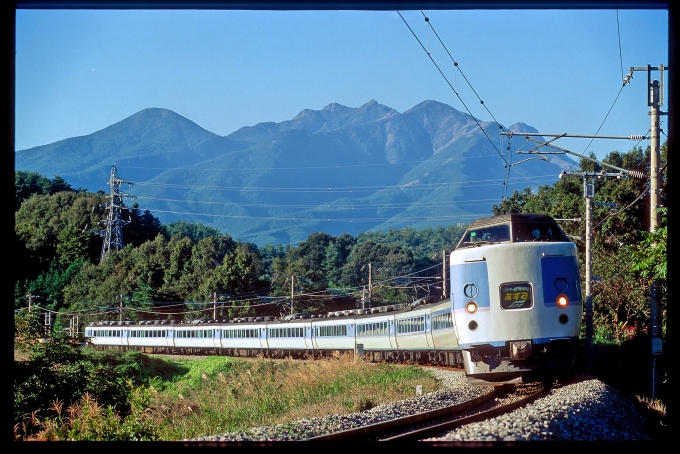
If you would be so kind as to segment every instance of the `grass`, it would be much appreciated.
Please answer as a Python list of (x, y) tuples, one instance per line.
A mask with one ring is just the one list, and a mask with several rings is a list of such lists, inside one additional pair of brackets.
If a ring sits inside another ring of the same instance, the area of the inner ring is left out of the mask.
[(220, 357), (208, 357), (195, 361), (178, 361), (181, 365), (188, 368), (188, 372), (169, 381), (157, 380), (152, 386), (153, 397), (150, 408), (162, 440), (175, 440), (232, 431), (246, 431), (251, 427), (263, 425), (286, 424), (300, 419), (332, 414), (343, 414), (370, 409), (374, 406), (415, 396), (416, 385), (422, 385), (425, 393), (441, 388), (438, 382), (428, 373), (415, 366), (403, 366), (355, 361), (350, 354), (329, 359), (312, 361), (256, 359), (239, 359)]
[(15, 440), (177, 440), (234, 431), (247, 432), (251, 427), (292, 423), (299, 419), (369, 410), (376, 405), (416, 396), (416, 385), (421, 385), (424, 393), (440, 389), (440, 385), (430, 373), (415, 366), (372, 363), (354, 360), (353, 355), (338, 355), (332, 358), (308, 361), (234, 358), (216, 356), (170, 359), (133, 352), (86, 352), (91, 361), (110, 366), (121, 372), (132, 385), (129, 411), (101, 404), (87, 392), (75, 402), (54, 401), (45, 411), (36, 410), (14, 425)]

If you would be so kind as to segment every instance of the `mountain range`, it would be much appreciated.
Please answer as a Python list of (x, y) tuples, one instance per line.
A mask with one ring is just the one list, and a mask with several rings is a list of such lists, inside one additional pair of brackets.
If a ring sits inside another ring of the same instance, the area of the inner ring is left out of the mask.
[[(278, 123), (267, 122), (241, 128), (225, 137), (214, 134), (168, 109), (147, 108), (98, 132), (15, 152), (15, 169), (39, 172), (49, 177), (60, 175), (73, 186), (107, 191), (112, 166), (116, 166), (119, 177), (134, 184), (123, 191), (137, 197), (133, 200), (164, 222), (180, 219), (208, 224), (236, 238), (262, 245), (269, 243), (296, 244), (311, 233), (321, 231), (334, 235), (409, 226), (417, 228), (465, 224), (478, 217), (491, 215), (491, 205), (499, 203), (503, 194), (541, 184), (552, 184), (573, 161), (563, 155), (551, 155), (547, 162), (535, 158), (511, 167), (507, 190), (504, 186), (507, 164), (527, 158), (513, 154), (525, 141), (521, 136), (507, 140), (495, 122), (483, 122), (438, 101), (425, 101), (402, 113), (373, 100), (355, 109), (334, 103), (320, 110), (304, 110), (292, 119)], [(503, 129), (514, 132), (537, 132), (534, 128), (520, 122)]]

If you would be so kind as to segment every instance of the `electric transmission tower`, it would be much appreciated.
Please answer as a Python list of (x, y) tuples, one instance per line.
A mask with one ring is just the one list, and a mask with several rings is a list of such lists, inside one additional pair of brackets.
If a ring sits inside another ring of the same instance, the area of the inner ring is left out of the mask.
[(102, 206), (107, 212), (107, 219), (99, 221), (99, 224), (103, 224), (105, 228), (101, 230), (87, 230), (90, 232), (98, 235), (103, 238), (103, 242), (100, 259), (100, 264), (104, 259), (112, 248), (118, 250), (123, 248), (124, 244), (122, 227), (131, 222), (128, 211), (128, 220), (122, 220), (122, 212), (125, 207), (123, 203), (123, 197), (135, 197), (121, 191), (120, 188), (124, 183), (130, 186), (134, 183), (123, 180), (118, 176), (116, 166), (112, 166), (109, 184), (110, 188), (110, 193), (108, 202)]

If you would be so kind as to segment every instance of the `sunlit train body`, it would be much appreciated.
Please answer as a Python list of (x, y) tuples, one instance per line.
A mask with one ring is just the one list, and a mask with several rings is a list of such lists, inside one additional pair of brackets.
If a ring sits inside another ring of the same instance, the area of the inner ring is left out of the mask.
[(451, 296), (454, 324), (458, 343), (463, 352), (466, 374), (471, 382), (525, 382), (532, 372), (568, 370), (574, 365), (574, 349), (580, 333), (583, 307), (576, 249), (550, 216), (527, 214), (506, 214), (477, 220), (470, 224), (450, 258)]
[(575, 245), (568, 240), (552, 218), (542, 215), (510, 214), (475, 220), (450, 256), (450, 298), (439, 301), (434, 297), (423, 298), (412, 303), (334, 312), (322, 315), (299, 314), (278, 319), (271, 317), (244, 317), (226, 321), (208, 320), (177, 324), (168, 321), (142, 322), (100, 322), (88, 325), (85, 335), (89, 343), (99, 348), (115, 347), (157, 353), (219, 354), (233, 356), (305, 357), (323, 355), (338, 351), (355, 351), (371, 361), (393, 361), (464, 367), (469, 380), (482, 385), (526, 381), (531, 372), (567, 369), (573, 366), (574, 346), (580, 332), (582, 300)]
[(299, 314), (278, 319), (271, 317), (242, 317), (228, 321), (206, 320), (177, 324), (166, 321), (144, 322), (99, 322), (88, 325), (84, 334), (89, 343), (100, 348), (116, 347), (154, 353), (217, 354), (235, 356), (303, 357), (330, 354), (334, 352), (355, 351), (371, 361), (397, 361), (462, 367), (462, 353), (457, 344), (453, 327), (450, 299), (438, 301), (431, 296), (406, 304), (391, 305), (372, 308), (329, 312), (321, 316)]

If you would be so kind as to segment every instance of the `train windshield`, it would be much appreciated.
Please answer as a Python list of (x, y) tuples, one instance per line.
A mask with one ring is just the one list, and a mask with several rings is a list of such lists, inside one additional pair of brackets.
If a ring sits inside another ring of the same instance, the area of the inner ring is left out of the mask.
[(500, 224), (502, 225), (487, 226), (468, 230), (459, 244), (458, 248), (470, 247), (511, 241), (510, 230), (510, 224)]
[(483, 226), (476, 228), (469, 228), (465, 233), (458, 245), (456, 249), (482, 246), (499, 243), (510, 242), (568, 242), (570, 241), (555, 222), (515, 221), (500, 224)]
[(539, 223), (535, 222), (515, 222), (513, 225), (513, 242), (539, 242), (543, 241), (560, 242), (568, 242), (569, 240), (555, 222), (549, 223), (543, 222)]

